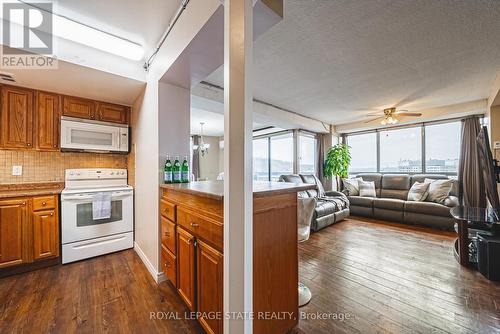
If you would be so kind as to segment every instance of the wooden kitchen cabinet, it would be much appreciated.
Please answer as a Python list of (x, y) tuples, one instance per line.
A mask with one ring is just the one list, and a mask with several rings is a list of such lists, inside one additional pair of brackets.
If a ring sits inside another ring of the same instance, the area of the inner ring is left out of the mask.
[(40, 268), (49, 264), (57, 264), (60, 253), (58, 205), (58, 195), (44, 195), (46, 196), (23, 197), (9, 198), (0, 200), (0, 277), (19, 272), (28, 271), (32, 268)]
[(36, 95), (35, 117), (36, 137), (36, 148), (40, 150), (45, 150), (50, 151), (59, 150), (60, 122), (61, 108), (60, 95), (38, 91)]
[(88, 119), (95, 119), (96, 111), (96, 107), (97, 103), (95, 101), (81, 98), (68, 96), (63, 96), (63, 115), (72, 117)]
[(32, 90), (11, 86), (2, 86), (1, 115), (1, 143), (3, 148), (24, 149), (33, 147), (33, 107), (34, 93)]
[(195, 311), (195, 258), (196, 254), (195, 249), (195, 237), (181, 228), (177, 228), (177, 290), (183, 300), (191, 311)]
[(101, 121), (111, 122), (124, 124), (128, 124), (129, 107), (114, 104), (106, 103), (99, 103), (98, 106), (97, 119)]
[(57, 212), (53, 209), (51, 210), (33, 212), (33, 218), (32, 222), (33, 230), (33, 259), (35, 261), (59, 256), (59, 242), (58, 223)]
[[(198, 319), (207, 333), (223, 333), (223, 326), (221, 310), (223, 310), (223, 254), (202, 241), (198, 239), (197, 244), (197, 310), (202, 316)], [(214, 315), (220, 314), (220, 320), (215, 317), (202, 315)]]
[(5, 199), (0, 201), (0, 269), (3, 268), (23, 264), (29, 262), (28, 246), (28, 230), (27, 232), (29, 221), (27, 199)]

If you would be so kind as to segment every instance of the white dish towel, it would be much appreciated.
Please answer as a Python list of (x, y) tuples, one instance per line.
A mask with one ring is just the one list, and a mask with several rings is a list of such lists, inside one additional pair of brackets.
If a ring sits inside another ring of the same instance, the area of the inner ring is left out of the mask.
[(111, 192), (100, 192), (95, 194), (94, 193), (92, 204), (93, 220), (105, 219), (109, 219), (111, 216)]

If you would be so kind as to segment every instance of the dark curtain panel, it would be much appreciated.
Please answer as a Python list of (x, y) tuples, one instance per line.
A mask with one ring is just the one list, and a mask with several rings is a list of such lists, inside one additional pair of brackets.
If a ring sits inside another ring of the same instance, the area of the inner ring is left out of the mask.
[[(199, 151), (197, 150), (195, 151), (193, 151), (192, 166), (192, 172), (194, 176), (195, 180), (198, 180), (200, 176), (200, 168)], [(200, 137), (199, 135), (193, 135), (193, 145), (199, 145)]]
[(480, 123), (478, 117), (473, 117), (462, 120), (461, 141), (461, 148), (458, 175), (458, 179), (460, 186), (459, 196), (460, 198), (460, 203), (466, 206), (477, 207), (486, 207), (486, 198), (482, 171), (480, 166), (479, 155), (476, 139), (480, 130)]
[(318, 134), (317, 137), (317, 142), (316, 151), (317, 161), (318, 171), (317, 175), (319, 179), (319, 180), (323, 180), (324, 176), (323, 170), (324, 164), (324, 141), (325, 135), (323, 134)]

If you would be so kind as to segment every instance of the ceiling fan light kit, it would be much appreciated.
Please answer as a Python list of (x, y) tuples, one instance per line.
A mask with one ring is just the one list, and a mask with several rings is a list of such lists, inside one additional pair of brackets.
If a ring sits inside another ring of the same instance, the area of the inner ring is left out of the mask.
[(367, 123), (381, 119), (380, 124), (384, 126), (387, 125), (393, 125), (399, 122), (398, 116), (419, 117), (423, 114), (417, 113), (409, 112), (406, 110), (398, 110), (397, 111), (395, 107), (391, 108), (387, 108), (383, 110), (384, 115), (367, 121), (364, 123)]

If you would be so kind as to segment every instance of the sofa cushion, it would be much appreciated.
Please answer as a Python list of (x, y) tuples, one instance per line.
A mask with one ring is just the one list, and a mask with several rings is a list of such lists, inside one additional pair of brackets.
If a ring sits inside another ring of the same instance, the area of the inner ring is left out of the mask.
[(415, 182), (411, 187), (408, 193), (408, 197), (407, 200), (410, 201), (424, 201), (428, 195), (429, 183)]
[[(436, 180), (447, 179), (449, 178), (445, 175), (437, 174), (416, 174), (411, 177), (411, 184), (415, 183), (416, 182), (424, 182), (425, 179), (432, 179)], [(452, 182), (452, 187), (450, 193), (450, 195), (454, 196), (458, 196), (459, 190), (459, 184), (458, 180), (453, 179)]]
[[(382, 178), (382, 187), (381, 185), (382, 190), (390, 189), (393, 190), (409, 190), (410, 188), (410, 178), (408, 174), (385, 174)], [(382, 197), (384, 197), (383, 194)]]
[(376, 200), (375, 198), (373, 204), (374, 208), (379, 208), (383, 209), (394, 210), (403, 211), (405, 202), (404, 200), (396, 199), (381, 198), (377, 198)]
[(337, 206), (335, 202), (331, 201), (326, 201), (318, 200), (315, 210), (315, 217), (317, 218), (326, 216), (335, 213), (336, 211)]
[(312, 184), (316, 184), (316, 180), (314, 176), (315, 175), (306, 175), (300, 174), (300, 176), (303, 182), (305, 183)]
[(359, 191), (359, 196), (364, 197), (374, 197), (378, 196), (376, 194), (375, 185), (373, 181), (358, 181)]
[(391, 198), (395, 199), (406, 200), (408, 196), (408, 190), (401, 190), (385, 189), (381, 189), (380, 198)]
[(356, 175), (357, 178), (361, 178), (365, 181), (373, 181), (376, 189), (380, 189), (381, 187), (382, 174), (376, 173), (368, 173), (364, 174), (360, 174)]
[(450, 207), (441, 204), (430, 202), (423, 202), (405, 201), (405, 211), (417, 213), (430, 215), (434, 215), (446, 217), (450, 217)]
[(358, 196), (359, 194), (359, 181), (362, 181), (362, 178), (354, 178), (346, 179), (348, 178), (343, 178), (342, 181), (342, 185), (343, 183), (344, 190), (346, 190), (348, 194), (354, 196)]
[(439, 180), (425, 179), (424, 182), (430, 183), (429, 188), (429, 193), (426, 201), (439, 203), (443, 203), (448, 196), (451, 190), (452, 184), (452, 180)]
[(279, 179), (280, 181), (285, 182), (297, 183), (298, 184), (304, 183), (302, 179), (299, 175), (295, 174), (291, 174), (289, 175), (281, 175)]
[(370, 197), (353, 196), (349, 196), (348, 198), (351, 205), (368, 207), (372, 207), (373, 205), (374, 198)]

